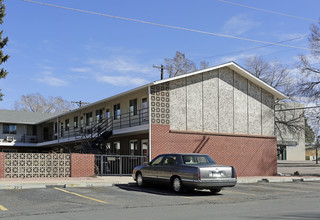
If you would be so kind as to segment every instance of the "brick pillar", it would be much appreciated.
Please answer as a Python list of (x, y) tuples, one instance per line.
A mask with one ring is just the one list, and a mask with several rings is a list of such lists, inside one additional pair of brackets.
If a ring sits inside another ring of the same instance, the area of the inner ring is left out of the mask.
[(73, 153), (72, 155), (71, 153), (71, 177), (87, 177), (94, 176), (95, 174), (94, 170), (95, 164), (95, 158), (94, 154), (77, 154)]
[(5, 176), (5, 154), (4, 152), (0, 152), (0, 178), (4, 178)]

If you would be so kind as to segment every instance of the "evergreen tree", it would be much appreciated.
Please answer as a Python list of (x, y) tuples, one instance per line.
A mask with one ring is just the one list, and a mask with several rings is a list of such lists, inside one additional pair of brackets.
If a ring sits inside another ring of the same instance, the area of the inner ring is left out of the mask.
[[(5, 47), (8, 41), (8, 37), (2, 38), (3, 30), (1, 30), (0, 33), (0, 65), (8, 60), (9, 56), (8, 55), (4, 55), (3, 51), (4, 45)], [(5, 13), (5, 5), (3, 4), (3, 0), (0, 0), (0, 24), (4, 23), (3, 22), (3, 18), (4, 18), (6, 14)], [(8, 72), (3, 68), (1, 68), (0, 71), (0, 79), (3, 78), (5, 78)], [(3, 95), (0, 88), (0, 100), (2, 100)]]

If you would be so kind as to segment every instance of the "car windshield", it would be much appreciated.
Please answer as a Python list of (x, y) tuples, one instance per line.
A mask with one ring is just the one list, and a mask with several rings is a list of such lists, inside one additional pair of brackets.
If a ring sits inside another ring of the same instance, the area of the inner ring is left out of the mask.
[(182, 156), (184, 164), (188, 165), (189, 164), (215, 164), (215, 162), (207, 155), (186, 155)]

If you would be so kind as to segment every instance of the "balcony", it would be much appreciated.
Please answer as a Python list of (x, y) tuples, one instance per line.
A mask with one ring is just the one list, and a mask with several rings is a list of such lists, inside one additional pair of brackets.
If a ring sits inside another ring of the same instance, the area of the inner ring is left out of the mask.
[(54, 133), (45, 134), (41, 137), (27, 135), (25, 134), (21, 136), (21, 140), (17, 140), (17, 142), (38, 144), (37, 143), (51, 142), (53, 144), (59, 140), (58, 142), (79, 140), (85, 138), (92, 137), (102, 129), (112, 130), (114, 134), (124, 133), (136, 130), (148, 128), (149, 120), (149, 112), (147, 108), (145, 109), (138, 110), (135, 112), (130, 112), (107, 118), (102, 118), (99, 120), (94, 120), (86, 122), (79, 123), (77, 127), (70, 126), (68, 127), (64, 127), (63, 130), (59, 129), (58, 133)]

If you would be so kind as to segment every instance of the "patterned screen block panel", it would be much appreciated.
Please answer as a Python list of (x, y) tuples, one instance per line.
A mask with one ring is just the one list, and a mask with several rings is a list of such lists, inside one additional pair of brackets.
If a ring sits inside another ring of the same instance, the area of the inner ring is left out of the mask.
[(163, 83), (158, 85), (152, 86), (151, 87), (151, 122), (154, 124), (170, 124), (170, 99), (169, 82), (165, 83)]
[(55, 154), (33, 153), (5, 153), (5, 178), (35, 178), (40, 177), (38, 178), (49, 177), (70, 177), (70, 171), (71, 163), (70, 154)]

